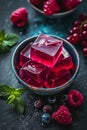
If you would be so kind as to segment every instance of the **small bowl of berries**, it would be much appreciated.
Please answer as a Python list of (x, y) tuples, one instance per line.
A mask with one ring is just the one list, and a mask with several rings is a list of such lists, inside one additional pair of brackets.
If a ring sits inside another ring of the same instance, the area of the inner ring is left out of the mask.
[(83, 0), (28, 0), (29, 3), (32, 8), (41, 14), (42, 14), (49, 17), (56, 18), (59, 16), (59, 17), (64, 16), (68, 16), (66, 15), (70, 14), (75, 11), (82, 1)]
[(22, 84), (26, 86), (33, 92), (40, 95), (49, 95), (58, 93), (62, 91), (71, 85), (75, 78), (79, 69), (79, 57), (78, 53), (74, 47), (67, 41), (59, 37), (51, 35), (41, 34), (38, 36), (36, 36), (26, 39), (22, 42), (17, 47), (14, 52), (12, 60), (12, 64), (13, 70), (17, 78)]

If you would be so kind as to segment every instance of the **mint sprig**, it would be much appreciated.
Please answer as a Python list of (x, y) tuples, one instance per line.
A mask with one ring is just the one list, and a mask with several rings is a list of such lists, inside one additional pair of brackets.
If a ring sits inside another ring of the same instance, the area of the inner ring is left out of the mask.
[(18, 39), (18, 35), (17, 34), (9, 33), (11, 34), (6, 34), (4, 30), (1, 30), (0, 33), (0, 54), (6, 53), (9, 52), (11, 47), (17, 43)]
[(6, 103), (12, 105), (14, 109), (16, 109), (18, 112), (23, 113), (24, 111), (24, 105), (25, 107), (24, 102), (22, 97), (22, 93), (23, 95), (25, 90), (22, 88), (16, 88), (9, 86), (5, 84), (1, 85), (0, 86), (0, 97), (4, 98), (6, 101)]

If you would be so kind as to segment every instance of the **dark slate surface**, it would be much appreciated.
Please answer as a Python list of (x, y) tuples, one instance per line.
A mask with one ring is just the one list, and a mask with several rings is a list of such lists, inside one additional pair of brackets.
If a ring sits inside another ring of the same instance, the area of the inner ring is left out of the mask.
[[(34, 10), (30, 8), (27, 2), (27, 0), (0, 0), (0, 29), (4, 29), (3, 28), (6, 30), (6, 33), (10, 33), (12, 32), (18, 34), (19, 34), (20, 38), (18, 43), (19, 45), (21, 41), (28, 37), (41, 33), (51, 34), (59, 36), (65, 38), (68, 33), (68, 31), (71, 27), (72, 23), (77, 17), (80, 13), (87, 13), (87, 1), (85, 0), (83, 0), (83, 2), (76, 12), (72, 14), (72, 15), (65, 18), (58, 19), (54, 20), (46, 18), (42, 16), (39, 16)], [(1, 99), (0, 100), (0, 130), (83, 130), (81, 129), (85, 130), (87, 126), (87, 59), (85, 59), (82, 55), (81, 51), (77, 48), (78, 51), (80, 55), (80, 70), (76, 79), (74, 83), (71, 88), (70, 88), (63, 93), (66, 93), (70, 90), (72, 89), (76, 89), (82, 92), (84, 96), (84, 102), (81, 108), (79, 108), (76, 110), (72, 111), (73, 118), (73, 122), (71, 126), (65, 127), (60, 125), (56, 123), (52, 123), (46, 128), (42, 127), (41, 122), (41, 118), (42, 112), (40, 111), (35, 110), (33, 106), (33, 103), (38, 96), (32, 94), (28, 91), (25, 93), (24, 98), (26, 106), (25, 114), (23, 115), (20, 114), (13, 110), (10, 106), (6, 105), (5, 101)], [(15, 76), (12, 69), (11, 62), (13, 52), (15, 49), (17, 45), (12, 48), (10, 53), (6, 54), (0, 55), (0, 84), (4, 83), (10, 85), (17, 87), (21, 86)], [(29, 21), (27, 26), (23, 28), (19, 28), (12, 26), (12, 25), (9, 19), (11, 12), (17, 8), (22, 7), (22, 6), (26, 7), (28, 9), (29, 13)], [(62, 93), (60, 94), (61, 96), (62, 94)]]

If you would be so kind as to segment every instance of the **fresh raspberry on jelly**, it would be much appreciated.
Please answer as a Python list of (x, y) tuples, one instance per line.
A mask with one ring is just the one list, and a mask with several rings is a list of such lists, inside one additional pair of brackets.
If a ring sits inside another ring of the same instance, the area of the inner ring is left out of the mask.
[(22, 7), (20, 8), (19, 8), (15, 10), (11, 13), (10, 18), (11, 22), (18, 27), (22, 27), (26, 25), (28, 20), (28, 12), (26, 8)]
[(69, 110), (65, 105), (61, 105), (57, 111), (52, 114), (52, 119), (56, 120), (57, 122), (63, 125), (70, 125), (72, 122), (72, 118), (71, 114)]
[(78, 92), (80, 91), (75, 90), (71, 90), (68, 94), (68, 101), (71, 106), (76, 108), (77, 107), (81, 106), (83, 102), (83, 97), (82, 93)]
[(59, 12), (61, 8), (57, 1), (55, 0), (46, 0), (48, 1), (44, 1), (43, 8), (43, 12), (44, 10), (45, 15), (51, 15)]

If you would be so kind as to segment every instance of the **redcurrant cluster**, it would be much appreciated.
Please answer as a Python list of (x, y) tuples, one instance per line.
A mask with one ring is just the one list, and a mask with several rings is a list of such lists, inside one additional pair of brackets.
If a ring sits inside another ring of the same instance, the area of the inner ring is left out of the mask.
[(78, 19), (76, 22), (75, 20), (72, 28), (69, 32), (69, 36), (67, 37), (67, 41), (68, 41), (73, 44), (78, 44), (82, 47), (82, 51), (85, 57), (86, 55), (87, 57), (87, 15), (85, 14), (81, 14), (78, 18)]

